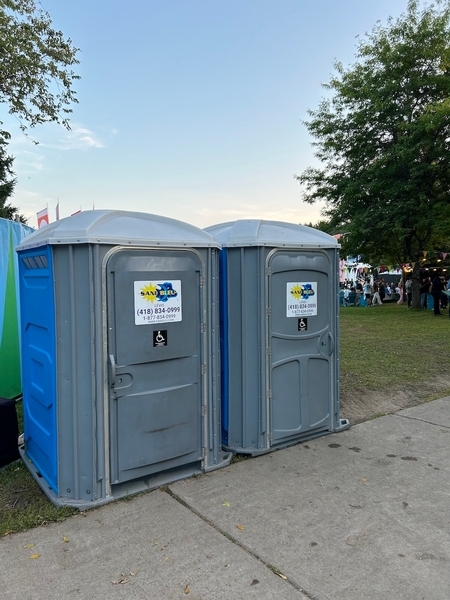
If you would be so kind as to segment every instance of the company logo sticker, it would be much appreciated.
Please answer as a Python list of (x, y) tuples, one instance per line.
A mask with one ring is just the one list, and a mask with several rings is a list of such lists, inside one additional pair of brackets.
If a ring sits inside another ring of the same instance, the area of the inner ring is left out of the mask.
[(135, 321), (135, 325), (154, 324), (182, 321), (181, 280), (166, 280), (164, 281), (134, 281), (134, 299)]
[(140, 294), (142, 299), (144, 299), (151, 303), (158, 302), (167, 302), (171, 299), (178, 297), (178, 293), (173, 287), (172, 282), (165, 282), (154, 285), (152, 281), (150, 283), (141, 288)]
[(313, 282), (287, 282), (286, 303), (286, 317), (296, 317), (313, 316), (317, 315), (317, 282)]

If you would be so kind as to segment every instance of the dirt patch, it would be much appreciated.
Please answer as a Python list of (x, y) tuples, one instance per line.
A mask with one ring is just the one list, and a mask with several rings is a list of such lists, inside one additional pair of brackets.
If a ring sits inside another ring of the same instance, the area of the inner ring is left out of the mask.
[(352, 425), (384, 415), (394, 413), (400, 410), (421, 404), (431, 400), (450, 395), (450, 373), (436, 378), (432, 381), (424, 384), (412, 384), (408, 387), (395, 389), (392, 386), (386, 389), (381, 388), (376, 390), (362, 389), (342, 390), (340, 401), (340, 417), (349, 419)]

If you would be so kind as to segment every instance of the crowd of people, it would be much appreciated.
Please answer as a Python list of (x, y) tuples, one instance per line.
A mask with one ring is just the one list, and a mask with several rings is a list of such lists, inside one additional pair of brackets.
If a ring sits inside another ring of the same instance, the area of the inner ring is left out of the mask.
[(344, 280), (343, 284), (344, 294), (344, 305), (348, 305), (351, 295), (354, 294), (356, 306), (361, 304), (361, 297), (364, 298), (366, 306), (370, 306), (378, 304), (382, 305), (385, 301), (394, 299), (395, 295), (401, 296), (401, 291), (399, 287), (389, 282), (385, 282), (384, 278), (377, 278), (372, 280), (370, 278), (355, 280)]
[[(412, 305), (412, 276), (407, 276), (403, 290), (403, 281), (401, 278), (397, 284), (391, 282), (385, 281), (383, 277), (373, 279), (368, 277), (364, 279), (352, 280), (346, 279), (340, 284), (343, 288), (343, 306), (349, 306), (352, 299), (356, 306), (364, 305), (368, 307), (382, 304), (387, 301), (395, 301), (399, 304), (407, 303), (409, 309)], [(430, 277), (424, 277), (420, 283), (420, 304), (421, 308), (427, 308), (428, 295), (431, 294), (433, 301), (433, 309), (435, 315), (442, 315), (441, 310), (446, 309), (448, 305), (448, 296), (445, 292), (450, 292), (450, 277), (442, 275), (436, 275), (434, 278)], [(361, 302), (361, 298), (364, 298), (364, 302)]]
[(439, 310), (446, 309), (448, 305), (448, 295), (443, 292), (450, 291), (450, 278), (442, 276), (437, 276), (432, 279), (429, 277), (425, 278), (421, 283), (420, 291), (421, 295), (421, 308), (427, 308), (427, 295), (431, 294), (433, 298), (433, 305), (434, 315), (438, 316), (442, 314)]

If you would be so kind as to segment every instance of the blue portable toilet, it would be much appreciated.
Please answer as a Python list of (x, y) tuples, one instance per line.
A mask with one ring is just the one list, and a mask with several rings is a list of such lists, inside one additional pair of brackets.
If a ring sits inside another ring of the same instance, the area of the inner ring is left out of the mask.
[(212, 470), (230, 463), (231, 453), (222, 452), (220, 432), (219, 387), (218, 243), (210, 234), (185, 223), (159, 216), (123, 211), (98, 210), (83, 212), (51, 224), (28, 237), (18, 247), (20, 278), (25, 445), (22, 455), (33, 476), (54, 504), (89, 508), (128, 494), (156, 487), (183, 477)]

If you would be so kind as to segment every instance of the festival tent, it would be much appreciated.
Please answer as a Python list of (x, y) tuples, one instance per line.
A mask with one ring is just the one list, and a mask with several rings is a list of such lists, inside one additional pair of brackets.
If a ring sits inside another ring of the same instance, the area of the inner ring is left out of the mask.
[(347, 257), (346, 259), (341, 258), (339, 268), (339, 278), (340, 282), (344, 282), (346, 280), (351, 280), (356, 282), (358, 280), (363, 279), (369, 275), (372, 271), (371, 265), (361, 262), (356, 259), (352, 259)]

